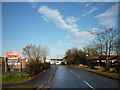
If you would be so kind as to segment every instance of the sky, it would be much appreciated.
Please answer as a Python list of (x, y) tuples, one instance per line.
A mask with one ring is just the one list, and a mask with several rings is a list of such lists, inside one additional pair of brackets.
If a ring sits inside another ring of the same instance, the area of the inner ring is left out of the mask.
[(53, 58), (63, 58), (65, 55), (66, 50), (73, 47), (81, 48), (87, 46), (91, 42), (93, 41), (95, 37), (91, 35), (88, 31), (91, 30), (96, 30), (101, 27), (104, 28), (108, 27), (112, 27), (116, 28), (119, 26), (117, 25), (118, 19), (118, 6), (117, 2), (3, 2), (2, 5), (2, 56), (5, 56), (5, 52), (8, 51), (18, 51), (22, 52), (22, 48), (26, 46), (27, 45), (33, 44), (37, 45), (46, 46), (48, 47), (49, 51), (48, 59)]

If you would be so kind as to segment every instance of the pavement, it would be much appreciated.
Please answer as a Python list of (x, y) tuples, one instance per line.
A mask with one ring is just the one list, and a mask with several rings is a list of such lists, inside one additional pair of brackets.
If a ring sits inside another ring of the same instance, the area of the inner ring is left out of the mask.
[(31, 80), (25, 83), (9, 84), (4, 84), (3, 83), (2, 88), (7, 88), (21, 86), (28, 86), (33, 85), (31, 86), (41, 87), (48, 82), (48, 81), (51, 77), (51, 76), (56, 70), (56, 66), (55, 65), (51, 65), (51, 69), (47, 71), (43, 74), (38, 77)]
[(120, 81), (116, 80), (106, 77), (90, 72), (89, 72), (85, 70), (73, 67), (65, 66), (58, 66), (58, 68), (51, 83), (50, 84), (49, 88), (51, 89), (49, 90), (52, 90), (58, 88), (64, 89), (65, 88), (81, 89), (89, 88), (91, 90), (102, 89), (109, 89), (120, 90)]

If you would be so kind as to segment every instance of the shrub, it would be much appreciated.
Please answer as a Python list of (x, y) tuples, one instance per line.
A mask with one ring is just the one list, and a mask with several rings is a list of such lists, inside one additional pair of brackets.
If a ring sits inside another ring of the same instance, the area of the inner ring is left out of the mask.
[(50, 68), (50, 64), (48, 63), (41, 63), (37, 61), (30, 61), (28, 65), (28, 70), (29, 74), (31, 77), (35, 76), (45, 70), (49, 68)]
[(104, 71), (105, 73), (105, 70), (106, 72), (105, 67), (100, 66), (99, 69), (100, 71)]
[(111, 68), (108, 70), (112, 73), (116, 71), (114, 70), (117, 68)]

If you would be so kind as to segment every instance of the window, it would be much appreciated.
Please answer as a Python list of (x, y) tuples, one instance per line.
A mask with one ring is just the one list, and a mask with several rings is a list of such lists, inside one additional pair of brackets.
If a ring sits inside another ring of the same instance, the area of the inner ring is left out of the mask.
[(10, 55), (7, 57), (18, 57), (18, 55)]

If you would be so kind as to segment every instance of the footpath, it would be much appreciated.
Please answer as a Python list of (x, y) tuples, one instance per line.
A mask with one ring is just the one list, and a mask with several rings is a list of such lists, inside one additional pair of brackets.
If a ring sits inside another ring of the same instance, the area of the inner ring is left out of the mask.
[(54, 75), (57, 69), (57, 67), (55, 66), (51, 66), (51, 70), (50, 68), (49, 70), (45, 72), (41, 75), (29, 81), (24, 83), (10, 84), (3, 84), (2, 87), (3, 90), (5, 89), (5, 90), (9, 88), (10, 90), (10, 88), (13, 89), (14, 88), (15, 90), (15, 88), (19, 89), (20, 88), (25, 89), (23, 88), (29, 89), (27, 88), (32, 88), (32, 90), (35, 89), (39, 90), (39, 89), (44, 87), (44, 86), (50, 82)]

